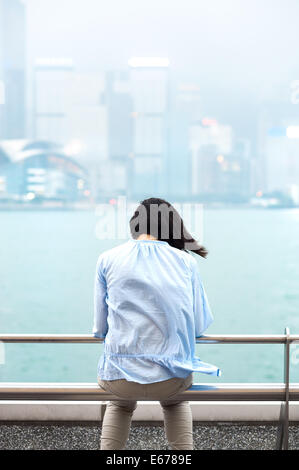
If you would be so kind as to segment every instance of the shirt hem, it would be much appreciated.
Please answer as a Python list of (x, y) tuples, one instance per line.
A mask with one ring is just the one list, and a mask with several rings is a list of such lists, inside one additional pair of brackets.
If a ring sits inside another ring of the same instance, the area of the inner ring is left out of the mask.
[[(150, 383), (162, 381), (174, 377), (186, 378), (191, 373), (196, 372), (219, 377), (221, 376), (221, 369), (214, 365), (203, 362), (196, 356), (188, 360), (184, 360), (173, 357), (167, 357), (159, 355), (147, 355), (145, 354), (135, 355), (110, 353), (106, 353), (101, 356), (98, 366), (97, 375), (102, 380), (114, 380), (123, 379), (140, 383)], [(144, 359), (152, 362), (162, 367), (160, 373), (159, 379), (153, 378), (145, 382), (142, 370), (142, 363), (138, 365), (138, 359)], [(131, 359), (136, 359), (135, 365), (137, 365), (136, 369), (132, 371), (132, 365), (134, 369), (134, 360)], [(116, 360), (118, 359), (122, 360), (119, 362)]]

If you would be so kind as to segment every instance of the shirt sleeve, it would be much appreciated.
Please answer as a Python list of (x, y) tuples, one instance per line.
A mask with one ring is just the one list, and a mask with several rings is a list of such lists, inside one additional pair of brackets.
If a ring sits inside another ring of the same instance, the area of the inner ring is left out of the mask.
[(196, 261), (192, 258), (192, 278), (193, 300), (193, 308), (195, 328), (195, 336), (197, 337), (201, 336), (214, 320), (209, 304), (205, 290), (200, 278), (198, 267)]
[(106, 336), (108, 329), (108, 324), (107, 320), (108, 314), (108, 307), (106, 302), (106, 298), (107, 290), (105, 277), (103, 273), (102, 266), (102, 261), (100, 257), (97, 263), (95, 276), (94, 289), (94, 316), (93, 335), (96, 337), (103, 338)]

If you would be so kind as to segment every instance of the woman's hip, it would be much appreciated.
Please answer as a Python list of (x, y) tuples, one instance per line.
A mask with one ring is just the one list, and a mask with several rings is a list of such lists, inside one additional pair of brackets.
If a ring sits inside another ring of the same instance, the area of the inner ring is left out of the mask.
[(104, 380), (98, 379), (98, 383), (100, 387), (119, 398), (135, 400), (149, 399), (156, 400), (166, 400), (176, 396), (178, 394), (189, 388), (193, 382), (193, 374), (191, 373), (185, 378), (174, 377), (169, 379), (157, 382), (142, 384), (124, 379), (110, 380)]

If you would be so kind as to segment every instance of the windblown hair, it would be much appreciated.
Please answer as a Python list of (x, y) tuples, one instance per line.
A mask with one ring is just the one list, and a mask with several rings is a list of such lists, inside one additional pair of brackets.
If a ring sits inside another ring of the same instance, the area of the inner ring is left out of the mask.
[(191, 251), (204, 258), (207, 258), (208, 251), (193, 238), (184, 225), (183, 221), (176, 209), (170, 203), (163, 199), (157, 198), (150, 198), (141, 201), (130, 220), (130, 230), (133, 239), (136, 239), (142, 234), (152, 235), (159, 240), (165, 241), (171, 246), (178, 249), (186, 251)]

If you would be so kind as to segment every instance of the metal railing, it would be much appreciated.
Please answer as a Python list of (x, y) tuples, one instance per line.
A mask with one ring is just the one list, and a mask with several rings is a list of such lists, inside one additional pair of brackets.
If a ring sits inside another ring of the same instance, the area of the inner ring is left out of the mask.
[[(299, 383), (290, 383), (290, 345), (299, 341), (299, 335), (290, 335), (289, 329), (285, 327), (285, 333), (281, 335), (209, 335), (196, 338), (196, 343), (213, 344), (227, 343), (232, 344), (284, 344), (284, 383), (236, 384), (232, 383), (215, 385), (207, 384), (194, 384), (187, 390), (177, 395), (178, 399), (194, 401), (237, 401), (242, 400), (257, 401), (282, 401), (276, 445), (277, 449), (288, 449), (289, 405), (290, 401), (299, 400)], [(94, 383), (0, 383), (0, 400), (77, 400), (98, 401), (115, 400), (119, 397), (114, 396), (102, 389)], [(0, 342), (7, 343), (101, 343), (105, 340), (91, 335), (82, 335), (78, 334), (70, 335), (56, 334), (52, 335), (44, 334), (1, 334)], [(138, 400), (144, 400), (144, 397), (136, 398)]]

